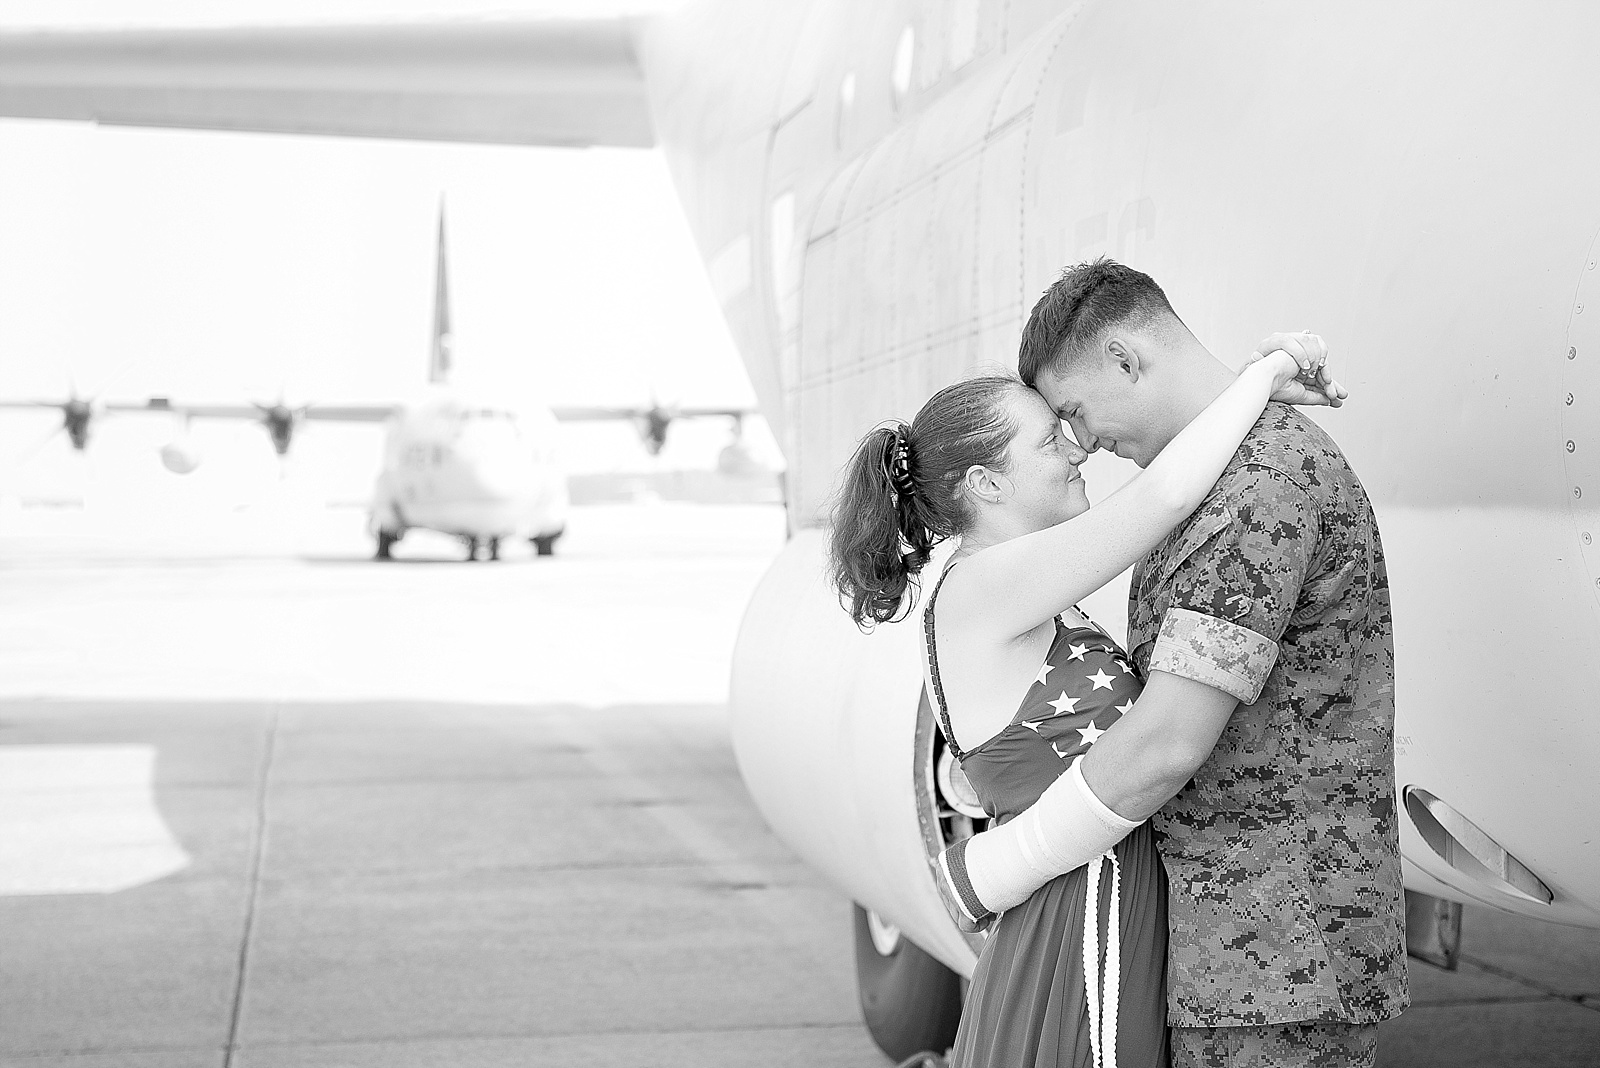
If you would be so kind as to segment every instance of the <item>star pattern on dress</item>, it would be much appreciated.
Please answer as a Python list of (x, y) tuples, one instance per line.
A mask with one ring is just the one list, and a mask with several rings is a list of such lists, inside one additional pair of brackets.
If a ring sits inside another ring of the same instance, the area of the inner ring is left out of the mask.
[(1041, 728), (1041, 721), (1021, 720), (1020, 725), (1038, 734)]
[(1115, 706), (1117, 712), (1122, 715), (1128, 714), (1134, 707), (1134, 700), (1130, 698), (1122, 705)]
[(1081, 645), (1069, 645), (1069, 660), (1077, 660), (1082, 661), (1089, 648), (1087, 644)]
[(1097, 669), (1096, 674), (1086, 676), (1086, 680), (1092, 683), (1092, 690), (1104, 689), (1112, 690), (1114, 679), (1120, 676), (1115, 676), (1107, 675), (1103, 669)]
[(1077, 729), (1085, 744), (1092, 745), (1097, 741), (1099, 737), (1105, 733), (1105, 730), (1097, 728), (1092, 719), (1087, 726), (1082, 728)]
[(1075, 711), (1075, 707), (1080, 699), (1070, 697), (1063, 690), (1058, 698), (1047, 703), (1056, 710), (1057, 715), (1069, 714)]
[(1036, 678), (1036, 684), (1042, 685), (1046, 684), (1048, 674), (1054, 669), (1055, 665), (1048, 663), (1042, 665)]

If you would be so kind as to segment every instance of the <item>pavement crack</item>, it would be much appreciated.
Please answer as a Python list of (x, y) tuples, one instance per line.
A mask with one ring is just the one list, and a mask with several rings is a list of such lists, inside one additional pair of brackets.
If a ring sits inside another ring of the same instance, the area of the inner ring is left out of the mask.
[(1462, 953), (1459, 958), (1478, 969), (1508, 981), (1513, 982), (1533, 990), (1548, 998), (1568, 1002), (1596, 1012), (1600, 1012), (1600, 1004), (1591, 1003), (1588, 999), (1591, 995), (1583, 993), (1570, 993), (1526, 977), (1508, 969), (1468, 954)]
[(279, 727), (279, 707), (275, 702), (268, 710), (263, 754), (256, 803), (254, 840), (252, 844), (245, 916), (238, 957), (237, 974), (222, 1068), (232, 1068), (235, 1053), (239, 1048), (239, 1032), (242, 1021), (244, 998), (260, 888), (267, 833), (267, 798)]

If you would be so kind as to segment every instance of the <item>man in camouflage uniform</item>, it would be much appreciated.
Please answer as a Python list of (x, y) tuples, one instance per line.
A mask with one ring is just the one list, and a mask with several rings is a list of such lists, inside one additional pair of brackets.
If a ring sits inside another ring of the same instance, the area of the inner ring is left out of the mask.
[[(1175, 1066), (1373, 1065), (1378, 1025), (1408, 1004), (1393, 762), (1393, 651), (1388, 586), (1377, 526), (1366, 493), (1332, 439), (1292, 407), (1273, 403), (1266, 410), (1203, 504), (1136, 566), (1130, 595), (1129, 650), (1148, 684), (1136, 708), (1083, 759), (1085, 779), (1106, 804), (1131, 819), (1153, 816), (1169, 878), (1169, 1020)], [(1019, 370), (1072, 427), (1083, 449), (1109, 448), (1144, 467), (1234, 376), (1192, 336), (1150, 277), (1104, 259), (1068, 270), (1037, 304), (1024, 333)]]

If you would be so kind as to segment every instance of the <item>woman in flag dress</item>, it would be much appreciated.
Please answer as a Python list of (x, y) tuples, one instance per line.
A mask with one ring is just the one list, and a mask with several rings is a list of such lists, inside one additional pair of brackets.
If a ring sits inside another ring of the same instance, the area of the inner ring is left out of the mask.
[[(1164, 872), (1147, 824), (1131, 825), (1098, 803), (1072, 763), (1137, 700), (1141, 684), (1118, 644), (1076, 608), (1077, 602), (1122, 572), (1196, 509), (1270, 399), (1300, 399), (1295, 379), (1307, 375), (1341, 394), (1320, 371), (1325, 347), (1315, 335), (1273, 335), (1229, 388), (1129, 484), (1091, 510), (1079, 468), (1086, 458), (1041, 396), (1010, 376), (976, 377), (947, 386), (929, 400), (911, 423), (880, 427), (867, 435), (848, 464), (835, 506), (831, 546), (833, 577), (847, 610), (862, 627), (905, 618), (917, 576), (940, 540), (958, 538), (957, 548), (927, 597), (922, 616), (929, 689), (945, 739), (989, 815), (1022, 836), (1012, 866), (1079, 865), (1029, 895), (1006, 901), (1006, 860), (947, 851), (944, 889), (954, 918), (966, 929), (990, 928), (968, 992), (952, 1058), (955, 1068), (1164, 1068), (1168, 1061), (1165, 995), (1166, 929)], [(1075, 815), (1052, 827), (1050, 806), (1034, 804), (1048, 793), (1073, 797)], [(1095, 854), (1065, 862), (1062, 838)], [(980, 875), (988, 880), (981, 896), (972, 889)]]

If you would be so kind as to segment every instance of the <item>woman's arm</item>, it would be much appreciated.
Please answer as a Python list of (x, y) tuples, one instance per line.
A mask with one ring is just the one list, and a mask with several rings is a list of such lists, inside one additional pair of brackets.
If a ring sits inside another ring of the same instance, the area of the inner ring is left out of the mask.
[(947, 909), (961, 931), (981, 930), (992, 916), (1021, 903), (1051, 879), (1080, 867), (1111, 848), (1138, 825), (1105, 806), (1082, 777), (1080, 757), (1045, 790), (1034, 804), (1007, 822), (948, 846), (938, 858), (935, 880)]
[(947, 584), (941, 605), (958, 604), (947, 618), (960, 618), (964, 629), (1001, 642), (1025, 633), (1097, 590), (1145, 554), (1198, 507), (1274, 395), (1294, 383), (1303, 370), (1299, 361), (1280, 349), (1250, 364), (1217, 399), (1183, 429), (1143, 472), (1098, 505), (1074, 519), (1005, 542), (973, 554), (954, 575), (960, 578)]

